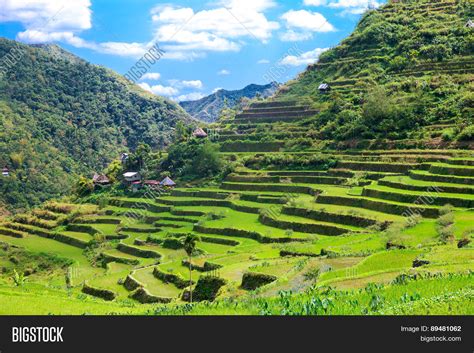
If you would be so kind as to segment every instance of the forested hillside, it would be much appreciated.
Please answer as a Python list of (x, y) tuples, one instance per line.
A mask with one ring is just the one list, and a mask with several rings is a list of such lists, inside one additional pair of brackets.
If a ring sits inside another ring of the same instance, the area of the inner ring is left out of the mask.
[(173, 128), (178, 120), (191, 121), (185, 111), (175, 104), (160, 97), (150, 95), (112, 71), (86, 62), (56, 46), (29, 46), (5, 39), (0, 38), (0, 57), (9, 54), (14, 47), (18, 53), (15, 65), (9, 66), (5, 75), (0, 76), (0, 166), (10, 168), (10, 176), (0, 178), (0, 203), (11, 208), (23, 208), (70, 191), (72, 182), (79, 173), (90, 174), (96, 169), (101, 169), (122, 151), (133, 149), (142, 141), (155, 148), (160, 148), (170, 143)]
[(179, 103), (192, 117), (207, 122), (214, 122), (219, 118), (220, 114), (224, 108), (234, 108), (239, 109), (238, 106), (242, 98), (247, 98), (251, 99), (257, 97), (265, 98), (271, 96), (277, 89), (279, 85), (275, 82), (269, 83), (271, 84), (263, 85), (251, 84), (239, 90), (227, 90), (221, 89), (208, 96), (207, 96), (195, 101), (184, 101)]
[[(277, 100), (299, 100), (304, 99), (322, 111), (312, 123), (320, 138), (341, 140), (385, 138), (392, 139), (410, 139), (437, 138), (444, 141), (470, 141), (474, 135), (473, 123), (474, 87), (474, 29), (468, 25), (468, 20), (474, 18), (473, 2), (468, 0), (446, 1), (406, 1), (392, 2), (376, 10), (368, 11), (362, 18), (354, 32), (337, 46), (323, 53), (318, 62), (310, 66), (299, 77), (283, 86), (277, 94)], [(330, 85), (330, 93), (322, 94), (318, 88), (323, 82)]]

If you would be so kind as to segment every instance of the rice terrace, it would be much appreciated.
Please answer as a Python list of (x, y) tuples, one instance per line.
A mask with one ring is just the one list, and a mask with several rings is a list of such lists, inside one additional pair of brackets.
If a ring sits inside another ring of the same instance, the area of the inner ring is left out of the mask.
[(392, 1), (364, 12), (353, 32), (333, 48), (322, 52), (315, 63), (265, 97), (242, 98), (232, 106), (226, 100), (216, 121), (198, 121), (177, 104), (147, 92), (108, 69), (92, 65), (53, 44), (29, 45), (0, 37), (0, 57), (17, 47), (24, 54), (0, 76), (0, 164), (3, 168), (0, 183), (0, 314), (7, 315), (460, 315), (474, 315), (474, 23), (472, 0)]

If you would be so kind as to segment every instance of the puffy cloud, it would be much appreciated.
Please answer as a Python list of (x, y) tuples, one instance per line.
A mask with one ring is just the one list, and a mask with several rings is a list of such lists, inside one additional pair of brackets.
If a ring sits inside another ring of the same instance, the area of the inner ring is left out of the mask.
[(162, 74), (158, 73), (148, 72), (150, 73), (145, 73), (141, 78), (141, 80), (156, 80), (160, 79), (161, 75)]
[(145, 54), (149, 45), (141, 43), (111, 42), (96, 43), (84, 40), (78, 36), (79, 33), (92, 27), (91, 17), (92, 13), (90, 0), (24, 0), (20, 1), (8, 0), (0, 0), (0, 7), (2, 10), (0, 13), (0, 22), (20, 22), (26, 29), (18, 33), (16, 38), (20, 41), (28, 43), (40, 43), (63, 42), (79, 48), (88, 48), (102, 53), (123, 56), (138, 58)]
[(225, 69), (221, 69), (223, 70), (218, 71), (218, 75), (230, 75), (230, 71)]
[(59, 41), (66, 42), (79, 47), (88, 47), (89, 45), (82, 39), (76, 37), (76, 33), (92, 28), (91, 17), (92, 12), (90, 8), (91, 4), (89, 0), (79, 0), (75, 1), (63, 0), (25, 0), (21, 1), (7, 0), (0, 0), (0, 22), (19, 22), (24, 26), (25, 30), (17, 34), (17, 39), (27, 43), (43, 43)]
[(90, 0), (26, 0), (19, 1), (15, 0), (0, 0), (0, 7), (2, 10), (0, 13), (0, 22), (9, 22), (13, 21), (22, 23), (25, 28), (32, 30), (40, 30), (45, 33), (62, 32), (74, 32), (92, 28), (91, 19), (91, 4)]
[[(204, 95), (200, 92), (192, 92), (181, 94), (181, 90), (199, 89), (203, 89), (203, 83), (199, 80), (179, 80), (173, 79), (168, 81), (170, 86), (166, 86), (159, 84), (155, 85), (151, 85), (145, 82), (140, 83), (137, 85), (145, 90), (156, 95), (166, 96), (171, 99), (176, 101), (195, 100), (202, 98)], [(158, 79), (160, 75), (156, 73), (150, 73), (143, 75), (142, 79), (150, 79), (150, 77), (157, 77), (154, 79)]]
[(199, 80), (193, 80), (189, 81), (181, 81), (181, 83), (183, 86), (184, 87), (190, 88), (201, 89), (203, 86), (202, 82)]
[(140, 43), (113, 42), (112, 42), (103, 42), (105, 43), (93, 44), (95, 49), (96, 50), (103, 53), (121, 56), (128, 57), (138, 58), (142, 56), (147, 52), (148, 48), (144, 44)]
[(281, 17), (285, 22), (287, 30), (279, 35), (282, 41), (299, 41), (311, 39), (314, 32), (328, 32), (336, 30), (321, 13), (304, 10), (290, 10), (282, 15)]
[(327, 48), (317, 48), (313, 50), (303, 53), (299, 55), (288, 55), (282, 59), (279, 63), (280, 65), (285, 66), (295, 66), (308, 65), (313, 63), (316, 62), (320, 55), (322, 53), (327, 50), (329, 49)]
[(174, 98), (175, 100), (180, 102), (183, 101), (189, 101), (198, 100), (204, 97), (205, 95), (200, 92), (190, 92), (192, 93), (184, 94)]
[(212, 51), (216, 52), (239, 51), (243, 43), (242, 38), (251, 38), (266, 42), (271, 36), (272, 31), (279, 28), (279, 23), (268, 20), (262, 12), (275, 5), (273, 1), (267, 0), (233, 0), (225, 2), (218, 2), (216, 8), (194, 12), (193, 8), (167, 5), (161, 5), (152, 9), (152, 19), (156, 27), (154, 39), (163, 44), (163, 48), (168, 52), (163, 58), (174, 56), (174, 58), (187, 57), (183, 53), (191, 51), (200, 53)]
[(138, 86), (139, 86), (145, 90), (157, 95), (160, 95), (169, 97), (177, 95), (179, 92), (179, 90), (173, 87), (169, 86), (155, 85), (151, 86), (147, 83), (139, 83)]
[(169, 80), (170, 85), (177, 88), (187, 88), (200, 89), (204, 86), (203, 85), (202, 81), (198, 80)]
[(286, 21), (287, 27), (291, 28), (295, 28), (317, 32), (327, 32), (334, 31), (334, 28), (323, 15), (317, 12), (313, 12), (304, 10), (290, 10), (282, 15), (281, 18)]

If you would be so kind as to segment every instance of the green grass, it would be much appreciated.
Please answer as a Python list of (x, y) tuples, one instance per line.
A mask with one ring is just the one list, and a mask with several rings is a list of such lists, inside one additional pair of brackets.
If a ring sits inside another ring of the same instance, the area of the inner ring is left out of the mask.
[(133, 277), (140, 282), (144, 284), (146, 289), (150, 292), (150, 294), (162, 297), (176, 298), (180, 295), (181, 291), (172, 284), (167, 284), (162, 281), (158, 279), (152, 274), (153, 268), (147, 267), (148, 268), (141, 269), (134, 272)]
[(374, 254), (368, 257), (358, 264), (348, 270), (339, 270), (327, 272), (321, 275), (320, 280), (320, 284), (327, 284), (335, 281), (339, 281), (348, 278), (356, 278), (365, 277), (386, 272), (400, 272), (410, 268), (413, 261), (423, 251), (417, 250), (393, 250), (386, 252), (386, 251)]
[(77, 232), (71, 231), (64, 231), (60, 233), (63, 234), (73, 238), (85, 241), (91, 241), (93, 238), (90, 234), (86, 233)]

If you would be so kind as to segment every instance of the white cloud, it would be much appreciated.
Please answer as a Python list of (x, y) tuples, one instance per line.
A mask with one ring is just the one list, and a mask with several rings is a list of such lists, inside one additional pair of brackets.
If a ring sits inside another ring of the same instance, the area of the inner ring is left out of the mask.
[(218, 71), (218, 75), (229, 75), (230, 73), (230, 71), (225, 69), (221, 69), (223, 70)]
[(198, 80), (177, 80), (173, 79), (175, 80), (169, 80), (170, 85), (177, 88), (187, 88), (200, 89), (204, 86), (203, 85), (202, 81)]
[(211, 51), (216, 52), (238, 51), (245, 43), (241, 40), (245, 38), (256, 39), (266, 43), (271, 36), (272, 31), (279, 28), (279, 23), (268, 20), (263, 12), (276, 4), (270, 0), (232, 0), (226, 2), (222, 1), (217, 3), (219, 7), (195, 12), (192, 8), (167, 5), (161, 5), (152, 9), (152, 19), (156, 27), (154, 39), (163, 44), (164, 50), (168, 52), (164, 57), (174, 56), (176, 58), (186, 57), (185, 53), (191, 51), (200, 54)]
[(24, 0), (20, 1), (10, 0), (0, 0), (0, 7), (2, 10), (0, 13), (0, 22), (21, 22), (25, 28), (33, 30), (40, 30), (45, 33), (62, 32), (74, 32), (92, 28), (91, 19), (91, 0)]
[(217, 87), (213, 89), (212, 92), (212, 93), (216, 93), (218, 91), (224, 89), (221, 87)]
[(320, 55), (322, 53), (327, 50), (329, 49), (327, 48), (315, 48), (317, 49), (303, 53), (299, 55), (289, 55), (285, 57), (281, 60), (279, 64), (283, 66), (295, 66), (308, 65), (313, 63), (316, 62)]
[(258, 60), (257, 63), (260, 64), (269, 64), (270, 62), (269, 60), (265, 59), (260, 59), (262, 60)]
[(304, 10), (290, 10), (282, 15), (281, 18), (286, 21), (287, 28), (296, 28), (304, 30), (308, 30), (314, 32), (327, 32), (334, 31), (334, 28), (323, 15), (317, 12), (313, 12)]
[(17, 40), (28, 43), (40, 43), (63, 42), (79, 48), (86, 48), (107, 54), (137, 58), (146, 53), (148, 45), (141, 43), (109, 42), (97, 43), (84, 40), (78, 36), (79, 32), (92, 28), (92, 24), (91, 17), (92, 13), (90, 0), (24, 0), (20, 1), (6, 0), (0, 0), (0, 22), (20, 22), (26, 30), (17, 33)]
[(66, 42), (79, 47), (88, 47), (92, 45), (81, 39), (76, 36), (77, 33), (92, 28), (91, 17), (92, 13), (90, 0), (79, 0), (75, 1), (65, 0), (26, 0), (20, 1), (4, 0), (0, 0), (0, 22), (20, 22), (26, 30), (17, 33), (17, 39), (27, 43), (43, 43), (59, 41)]
[(174, 98), (174, 100), (181, 102), (182, 101), (189, 101), (198, 100), (204, 97), (204, 96), (205, 95), (200, 92), (190, 92), (192, 93), (184, 94)]
[(95, 44), (95, 50), (107, 54), (129, 57), (138, 58), (142, 56), (146, 53), (148, 48), (142, 43), (136, 43), (114, 42), (105, 42), (103, 43)]
[(159, 80), (162, 74), (158, 73), (148, 72), (150, 73), (145, 73), (141, 78), (141, 80)]
[(281, 17), (285, 22), (287, 30), (279, 35), (280, 39), (283, 41), (291, 41), (291, 42), (307, 40), (312, 38), (314, 32), (328, 32), (336, 30), (321, 13), (304, 10), (290, 10), (282, 15)]
[[(188, 89), (202, 89), (203, 85), (202, 81), (198, 80), (179, 80), (173, 79), (168, 81), (170, 85), (166, 86), (159, 84), (155, 85), (151, 85), (145, 82), (140, 83), (137, 85), (145, 90), (156, 95), (165, 96), (175, 101), (194, 100), (201, 99), (204, 95), (200, 92), (192, 92), (181, 94), (181, 89), (187, 90)], [(158, 73), (151, 73), (151, 77), (157, 77), (156, 74)], [(149, 74), (145, 74), (142, 78), (146, 76)]]
[(199, 80), (193, 80), (189, 81), (181, 81), (181, 83), (183, 86), (184, 87), (199, 89), (201, 89), (203, 86), (202, 82)]
[(155, 85), (151, 86), (147, 83), (139, 83), (138, 86), (139, 86), (145, 90), (157, 95), (165, 96), (169, 97), (177, 95), (179, 92), (179, 90), (173, 87), (169, 86)]

